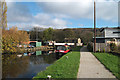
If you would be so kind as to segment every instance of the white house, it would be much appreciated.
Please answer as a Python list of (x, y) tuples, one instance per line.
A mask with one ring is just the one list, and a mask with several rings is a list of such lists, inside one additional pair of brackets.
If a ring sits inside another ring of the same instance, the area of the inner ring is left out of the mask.
[[(100, 31), (102, 33), (101, 37), (96, 37), (96, 51), (101, 51), (105, 50), (106, 51), (110, 51), (110, 43), (115, 43), (116, 45), (120, 45), (120, 27), (109, 28), (107, 27), (105, 28), (101, 28)], [(93, 48), (94, 50), (94, 46), (93, 44)], [(94, 40), (94, 39), (93, 38), (93, 40)]]
[(120, 27), (111, 28), (105, 27), (107, 28), (101, 28), (100, 31), (102, 34), (102, 36), (100, 37), (96, 37), (96, 43), (108, 43), (115, 42), (116, 44), (120, 44)]

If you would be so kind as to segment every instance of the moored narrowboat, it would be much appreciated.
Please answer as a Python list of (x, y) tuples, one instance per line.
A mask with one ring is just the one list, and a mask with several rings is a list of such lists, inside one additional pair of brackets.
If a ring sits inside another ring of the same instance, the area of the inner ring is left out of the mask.
[(56, 47), (56, 51), (54, 52), (59, 53), (68, 53), (70, 51), (70, 47), (67, 45), (61, 45), (63, 46), (58, 46)]

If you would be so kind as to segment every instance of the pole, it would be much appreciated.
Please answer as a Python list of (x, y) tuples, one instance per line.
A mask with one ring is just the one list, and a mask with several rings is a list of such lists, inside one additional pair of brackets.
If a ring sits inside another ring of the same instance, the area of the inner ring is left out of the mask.
[(96, 51), (96, 9), (95, 0), (94, 1), (94, 54)]

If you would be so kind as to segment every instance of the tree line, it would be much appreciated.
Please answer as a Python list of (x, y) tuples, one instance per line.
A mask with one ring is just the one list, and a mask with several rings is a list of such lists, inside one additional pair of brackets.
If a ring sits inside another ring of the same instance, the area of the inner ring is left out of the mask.
[(37, 31), (39, 30), (34, 28), (30, 31), (29, 32), (30, 36), (30, 40), (46, 41), (52, 41), (50, 40), (58, 42), (64, 42), (64, 38), (81, 38), (81, 39), (84, 44), (88, 44), (87, 43), (92, 41), (93, 36), (93, 32), (91, 28), (91, 31), (85, 30), (86, 29), (81, 30), (77, 29), (76, 30), (68, 28), (69, 29), (57, 29), (49, 28), (42, 31)]

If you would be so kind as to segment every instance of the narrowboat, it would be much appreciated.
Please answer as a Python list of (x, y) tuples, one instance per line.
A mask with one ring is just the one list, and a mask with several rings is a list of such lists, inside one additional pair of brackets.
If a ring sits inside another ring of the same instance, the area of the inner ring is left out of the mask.
[(70, 47), (67, 45), (61, 45), (63, 46), (58, 46), (56, 47), (56, 51), (54, 52), (59, 53), (64, 53), (64, 54), (69, 52), (70, 51)]

